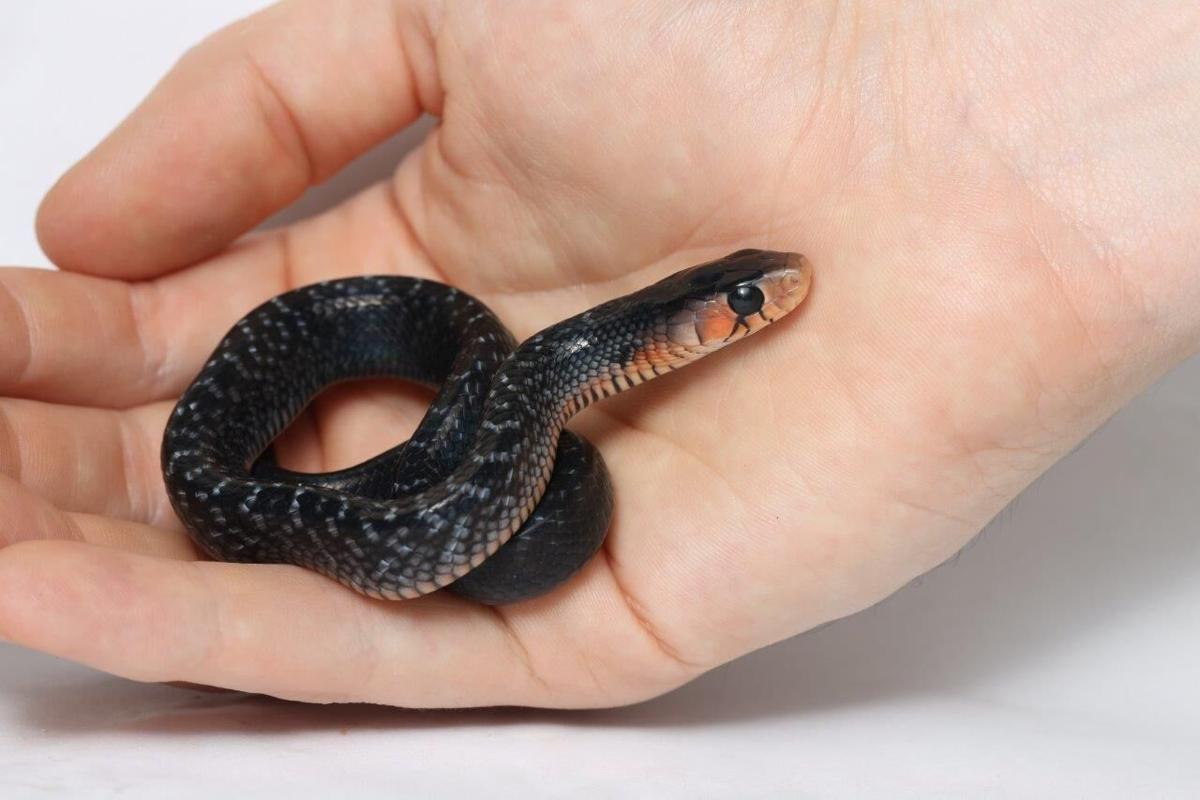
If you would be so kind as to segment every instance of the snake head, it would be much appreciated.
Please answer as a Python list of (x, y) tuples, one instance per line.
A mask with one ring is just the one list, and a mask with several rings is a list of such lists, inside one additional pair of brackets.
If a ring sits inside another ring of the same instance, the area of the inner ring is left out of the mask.
[(804, 256), (794, 253), (745, 249), (711, 262), (695, 266), (675, 274), (657, 284), (657, 288), (676, 295), (671, 304), (672, 310), (666, 321), (666, 332), (674, 357), (689, 361), (762, 329), (796, 308), (807, 294), (811, 281), (811, 265)]
[(571, 415), (589, 403), (683, 366), (766, 327), (796, 308), (807, 294), (811, 280), (811, 266), (800, 254), (760, 250), (741, 250), (719, 259), (685, 269), (631, 294), (605, 303), (538, 334), (521, 346), (531, 352), (514, 356), (515, 364), (533, 363), (541, 349), (552, 348), (557, 369), (583, 377), (580, 393), (569, 398), (565, 406)]

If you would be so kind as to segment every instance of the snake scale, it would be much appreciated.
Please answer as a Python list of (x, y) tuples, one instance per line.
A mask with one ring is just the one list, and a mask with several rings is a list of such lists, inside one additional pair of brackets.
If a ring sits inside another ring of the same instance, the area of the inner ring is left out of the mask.
[[(614, 506), (606, 466), (592, 444), (563, 428), (570, 417), (594, 402), (674, 370), (766, 326), (796, 307), (807, 293), (812, 270), (797, 253), (744, 250), (683, 271), (547, 328), (519, 345), (494, 313), (469, 295), (438, 282), (398, 276), (369, 276), (328, 281), (296, 289), (269, 300), (236, 323), (180, 398), (163, 434), (162, 467), (171, 503), (195, 542), (210, 555), (224, 561), (294, 564), (320, 572), (365, 595), (409, 599), (444, 587), (488, 605), (513, 602), (546, 593), (578, 571), (602, 544)], [(276, 464), (270, 444), (321, 390), (339, 382), (384, 375), (437, 388), (435, 399), (410, 439), (356, 466), (328, 473), (295, 473)]]

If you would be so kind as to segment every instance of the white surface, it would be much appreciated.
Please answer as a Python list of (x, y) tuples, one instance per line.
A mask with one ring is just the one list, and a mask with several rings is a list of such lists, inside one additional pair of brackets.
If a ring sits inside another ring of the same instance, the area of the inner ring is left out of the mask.
[[(1200, 681), (1200, 362), (1193, 360), (1133, 404), (1029, 490), (959, 557), (871, 610), (738, 661), (659, 701), (611, 712), (563, 714), (506, 710), (457, 713), (420, 713), (360, 707), (323, 708), (131, 683), (10, 646), (0, 645), (0, 798), (57, 796), (65, 790), (88, 797), (332, 796), (629, 797), (1200, 797)], [(249, 0), (4, 3), (0, 27), (0, 263), (45, 264), (31, 232), (35, 203), (57, 174), (115, 124), (188, 44), (259, 4)], [(395, 159), (404, 143), (394, 141), (301, 204), (303, 213), (345, 195)]]

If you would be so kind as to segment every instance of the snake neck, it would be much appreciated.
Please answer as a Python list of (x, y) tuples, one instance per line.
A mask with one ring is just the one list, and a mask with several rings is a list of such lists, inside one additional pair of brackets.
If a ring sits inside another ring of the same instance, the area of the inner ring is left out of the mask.
[[(469, 456), (443, 485), (448, 490), (443, 500), (433, 502), (434, 507), (492, 519), (502, 518), (502, 529), (493, 549), (518, 530), (539, 502), (553, 471), (559, 438), (569, 419), (592, 403), (625, 390), (672, 369), (667, 362), (684, 363), (685, 354), (667, 353), (666, 323), (664, 315), (627, 301), (606, 304), (543, 330), (517, 347), (498, 369), (492, 381), (478, 431)], [(520, 497), (518, 504), (497, 510), (492, 498)]]
[(655, 301), (641, 301), (627, 297), (603, 304), (548, 328), (521, 344), (499, 373), (501, 380), (511, 370), (507, 383), (519, 386), (518, 374), (522, 376), (535, 365), (551, 365), (548, 369), (540, 366), (542, 377), (549, 382), (543, 389), (549, 399), (554, 418), (560, 428), (574, 415), (596, 402), (668, 373), (702, 357), (713, 349), (696, 342), (681, 342), (671, 335), (671, 319), (680, 309)]

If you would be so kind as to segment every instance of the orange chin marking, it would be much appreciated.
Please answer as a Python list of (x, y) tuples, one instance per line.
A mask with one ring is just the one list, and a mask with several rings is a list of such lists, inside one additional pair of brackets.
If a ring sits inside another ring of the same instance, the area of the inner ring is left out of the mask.
[(701, 342), (706, 344), (724, 341), (733, 333), (738, 324), (735, 317), (723, 314), (716, 314), (697, 318), (696, 323)]

